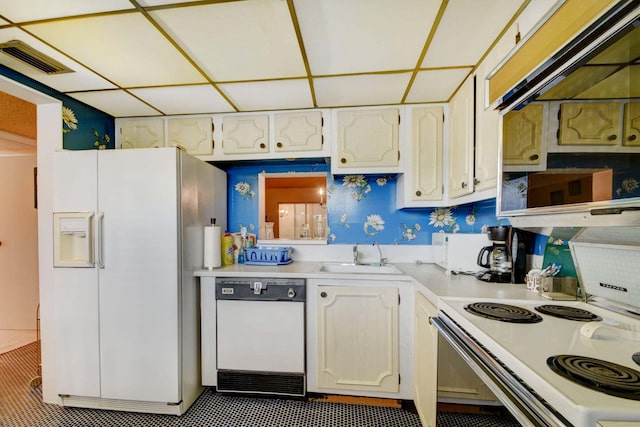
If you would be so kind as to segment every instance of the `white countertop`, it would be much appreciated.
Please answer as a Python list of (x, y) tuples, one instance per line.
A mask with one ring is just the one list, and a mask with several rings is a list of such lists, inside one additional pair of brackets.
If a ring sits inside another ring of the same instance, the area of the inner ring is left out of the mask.
[(466, 275), (446, 275), (444, 269), (435, 264), (426, 263), (422, 264), (410, 263), (391, 263), (403, 271), (406, 275), (380, 274), (354, 274), (317, 272), (316, 269), (322, 261), (295, 261), (291, 264), (279, 266), (265, 266), (238, 264), (214, 269), (204, 269), (195, 271), (193, 275), (201, 277), (242, 277), (261, 276), (309, 278), (317, 279), (330, 278), (402, 281), (412, 282), (416, 289), (436, 305), (441, 297), (487, 298), (498, 299), (525, 299), (549, 301), (528, 290), (524, 284), (511, 284), (489, 283), (481, 281), (472, 276)]

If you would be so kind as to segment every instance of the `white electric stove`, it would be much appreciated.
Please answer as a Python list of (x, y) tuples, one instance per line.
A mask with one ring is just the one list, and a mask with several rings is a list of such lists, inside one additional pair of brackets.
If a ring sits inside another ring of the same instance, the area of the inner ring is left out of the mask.
[[(640, 303), (640, 226), (622, 230), (583, 232), (570, 244), (582, 286), (588, 295), (587, 302), (552, 301), (542, 298), (538, 301), (489, 299), (443, 298), (439, 303), (439, 316), (431, 321), (523, 425), (540, 426), (566, 426), (585, 427), (608, 421), (634, 421), (640, 424), (640, 353)], [(567, 319), (555, 314), (565, 314), (566, 308), (579, 309)], [(542, 306), (549, 306), (547, 310), (539, 311)], [(609, 242), (602, 243), (605, 235)]]

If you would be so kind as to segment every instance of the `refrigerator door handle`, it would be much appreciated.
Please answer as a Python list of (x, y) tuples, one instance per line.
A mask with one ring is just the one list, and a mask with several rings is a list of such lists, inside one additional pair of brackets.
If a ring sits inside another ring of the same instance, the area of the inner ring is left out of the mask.
[(97, 237), (96, 242), (96, 252), (97, 256), (96, 259), (96, 263), (100, 269), (104, 269), (105, 267), (103, 257), (103, 225), (104, 213), (100, 212), (95, 218), (97, 231), (96, 234)]

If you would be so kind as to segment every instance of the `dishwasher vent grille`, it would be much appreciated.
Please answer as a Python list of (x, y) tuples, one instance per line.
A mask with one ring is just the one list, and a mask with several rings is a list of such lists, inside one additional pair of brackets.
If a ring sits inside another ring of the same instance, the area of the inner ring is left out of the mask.
[(305, 374), (301, 373), (266, 372), (248, 371), (224, 370), (218, 370), (217, 375), (217, 391), (223, 392), (251, 393), (296, 396), (304, 396), (306, 387), (305, 380)]

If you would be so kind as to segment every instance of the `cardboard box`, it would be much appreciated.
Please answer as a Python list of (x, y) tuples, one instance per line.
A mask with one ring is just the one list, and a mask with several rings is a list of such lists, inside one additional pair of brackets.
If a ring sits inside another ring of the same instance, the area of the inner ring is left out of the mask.
[(613, 174), (613, 169), (572, 169), (552, 169), (542, 172), (530, 174), (528, 178), (527, 207), (536, 207), (612, 200)]

